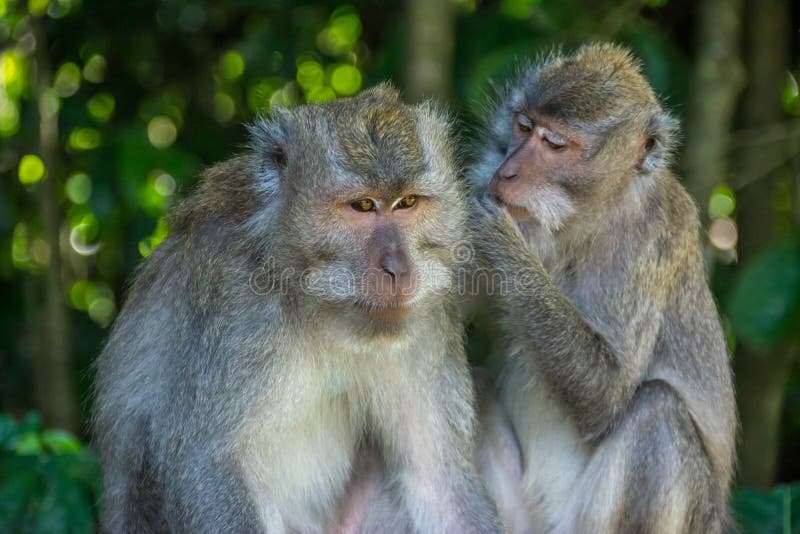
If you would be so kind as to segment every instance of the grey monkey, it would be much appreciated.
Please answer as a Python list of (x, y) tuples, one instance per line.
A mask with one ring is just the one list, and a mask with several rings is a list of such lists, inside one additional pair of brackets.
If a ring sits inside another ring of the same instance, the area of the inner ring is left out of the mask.
[(519, 488), (532, 531), (568, 533), (629, 532), (676, 533), (716, 533), (729, 528), (728, 496), (734, 465), (736, 414), (728, 355), (715, 304), (706, 282), (696, 207), (668, 167), (677, 127), (674, 119), (665, 112), (628, 49), (609, 44), (591, 44), (569, 55), (553, 54), (528, 67), (503, 91), (496, 107), (490, 114), (483, 149), (470, 177), (487, 192), (472, 203), (478, 253), (485, 266), (504, 273), (509, 291), (488, 291), (504, 341), (502, 370), (496, 378), (499, 399), (509, 418), (485, 418), (479, 436), (510, 432), (516, 440), (504, 440), (505, 450), (484, 449), (482, 470), (508, 526), (519, 509), (518, 494), (502, 488)]
[(309, 532), (346, 530), (353, 520), (335, 514), (360, 456), (374, 451), (389, 476), (388, 488), (409, 520), (409, 530), (421, 532), (499, 532), (498, 516), (473, 463), (475, 418), (472, 386), (450, 282), (456, 265), (449, 248), (464, 238), (466, 216), (464, 193), (456, 178), (446, 118), (431, 105), (405, 106), (391, 87), (381, 86), (350, 99), (277, 111), (251, 127), (252, 147), (246, 154), (206, 170), (195, 192), (181, 203), (171, 218), (171, 234), (141, 266), (97, 365), (94, 431), (104, 470), (104, 530), (111, 532)]

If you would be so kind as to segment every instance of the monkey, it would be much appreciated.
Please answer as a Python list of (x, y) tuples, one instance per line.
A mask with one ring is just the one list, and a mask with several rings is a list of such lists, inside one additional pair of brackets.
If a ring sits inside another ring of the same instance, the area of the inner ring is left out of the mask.
[[(733, 471), (737, 419), (727, 349), (715, 303), (707, 283), (701, 249), (699, 219), (695, 205), (670, 168), (678, 127), (641, 72), (641, 64), (626, 47), (609, 43), (591, 43), (569, 54), (556, 51), (527, 67), (503, 90), (487, 121), (482, 147), (469, 173), (476, 188), (471, 210), (478, 262), (505, 275), (505, 290), (490, 287), (488, 293), (503, 340), (496, 388), (512, 428), (491, 428), (505, 423), (500, 419), (487, 420), (479, 433), (512, 432), (519, 445), (519, 461), (485, 464), (484, 475), (521, 489), (526, 513), (536, 532), (573, 533), (624, 532), (673, 533), (718, 533), (729, 527), (728, 495)], [(501, 512), (517, 505), (497, 502)], [(505, 496), (489, 485), (495, 500)]]
[[(515, 533), (534, 533), (534, 521), (528, 514), (521, 487), (521, 450), (505, 409), (499, 401), (492, 376), (485, 369), (476, 367), (472, 370), (479, 431), (475, 435), (475, 459), (498, 506), (504, 532)], [(392, 489), (387, 470), (374, 450), (368, 451), (361, 455), (359, 464), (355, 466), (343, 498), (338, 501), (335, 521), (326, 532), (333, 534), (411, 533), (411, 521)]]
[(359, 519), (336, 517), (336, 509), (357, 466), (378, 462), (387, 475), (387, 486), (413, 532), (501, 532), (497, 513), (474, 463), (475, 412), (471, 379), (451, 281), (457, 264), (450, 247), (464, 239), (467, 217), (464, 185), (455, 178), (456, 162), (445, 113), (432, 103), (405, 106), (392, 86), (381, 85), (348, 99), (275, 110), (250, 127), (251, 145), (244, 154), (206, 170), (194, 192), (179, 204), (170, 219), (170, 236), (143, 262), (97, 363), (93, 431), (104, 469), (104, 530), (110, 532), (322, 532)]

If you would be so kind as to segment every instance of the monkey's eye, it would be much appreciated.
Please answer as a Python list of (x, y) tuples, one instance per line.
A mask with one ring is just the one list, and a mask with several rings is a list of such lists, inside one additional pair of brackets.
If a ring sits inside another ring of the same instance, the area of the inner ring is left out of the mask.
[(525, 133), (529, 133), (532, 131), (533, 125), (531, 121), (528, 118), (518, 114), (517, 121), (517, 125), (520, 130)]
[(559, 151), (564, 149), (566, 145), (563, 143), (558, 142), (545, 137), (544, 140), (548, 147), (552, 149), (552, 150)]
[(352, 208), (356, 211), (361, 212), (366, 212), (373, 211), (375, 208), (374, 201), (368, 198), (363, 198), (365, 199), (360, 199), (355, 201), (350, 204)]
[(414, 195), (410, 195), (402, 198), (398, 201), (396, 205), (396, 209), (406, 209), (411, 208), (416, 205), (417, 197)]

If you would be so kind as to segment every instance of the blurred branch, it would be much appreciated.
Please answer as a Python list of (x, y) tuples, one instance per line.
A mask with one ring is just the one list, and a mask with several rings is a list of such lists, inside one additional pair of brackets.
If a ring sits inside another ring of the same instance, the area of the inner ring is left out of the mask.
[(736, 103), (743, 85), (743, 70), (739, 54), (742, 7), (741, 0), (704, 0), (700, 5), (700, 11), (696, 29), (698, 48), (692, 83), (692, 87), (687, 124), (687, 140), (684, 157), (687, 186), (704, 212), (713, 187), (726, 180), (728, 170), (726, 154), (728, 150), (729, 134), (733, 120)]
[(407, 23), (408, 29), (405, 77), (407, 97), (412, 101), (418, 101), (430, 97), (447, 98), (451, 92), (451, 86), (454, 39), (454, 13), (450, 0), (407, 0)]
[[(772, 145), (777, 145), (782, 151), (782, 155), (770, 158), (754, 158), (747, 170), (739, 169), (730, 172), (729, 184), (732, 189), (739, 190), (760, 179), (765, 177), (788, 162), (794, 160), (796, 156), (800, 155), (800, 120), (789, 120), (791, 121), (777, 122), (764, 126), (740, 129), (730, 134), (727, 154), (720, 156), (720, 160), (726, 168), (731, 167), (730, 163), (740, 162), (742, 152), (753, 150), (758, 147), (768, 147), (772, 152)], [(710, 162), (706, 161), (697, 161), (694, 168), (684, 164), (684, 169), (687, 175), (694, 171), (700, 171)]]
[[(796, 349), (787, 347), (769, 351), (757, 351), (741, 343), (734, 359), (735, 373), (740, 410), (741, 432), (739, 482), (745, 486), (768, 487), (774, 480), (779, 448), (780, 427), (786, 383)], [(773, 127), (784, 120), (780, 95), (789, 61), (790, 39), (790, 6), (786, 0), (746, 1), (746, 64), (748, 71), (748, 82), (741, 109), (742, 127), (747, 130)], [(775, 219), (773, 215), (773, 203), (777, 181), (776, 173), (770, 172), (766, 177), (744, 187), (738, 194), (739, 255), (745, 262), (756, 255), (775, 233)], [(755, 144), (746, 147), (737, 159), (738, 176), (746, 177), (764, 175), (764, 170), (782, 165), (790, 148), (785, 144), (774, 143), (765, 145)]]
[(39, 185), (39, 210), (45, 239), (50, 247), (50, 261), (45, 273), (44, 302), (44, 314), (39, 323), (31, 326), (43, 329), (44, 343), (39, 345), (34, 353), (34, 368), (36, 396), (46, 424), (74, 432), (78, 431), (78, 413), (72, 379), (73, 373), (71, 364), (68, 317), (63, 298), (64, 293), (61, 280), (60, 227), (59, 201), (56, 189), (56, 177), (58, 145), (58, 112), (51, 95), (52, 72), (48, 61), (46, 35), (34, 19), (32, 25), (36, 42), (35, 69), (36, 102), (39, 118), (39, 153), (48, 174)]

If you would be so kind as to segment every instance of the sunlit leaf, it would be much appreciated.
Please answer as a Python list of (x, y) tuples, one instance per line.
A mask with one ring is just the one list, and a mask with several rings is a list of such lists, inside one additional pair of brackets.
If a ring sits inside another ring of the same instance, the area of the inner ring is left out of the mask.
[(41, 441), (45, 448), (51, 452), (60, 454), (77, 452), (83, 448), (81, 444), (73, 435), (61, 430), (54, 429), (50, 430), (46, 430), (41, 433)]

